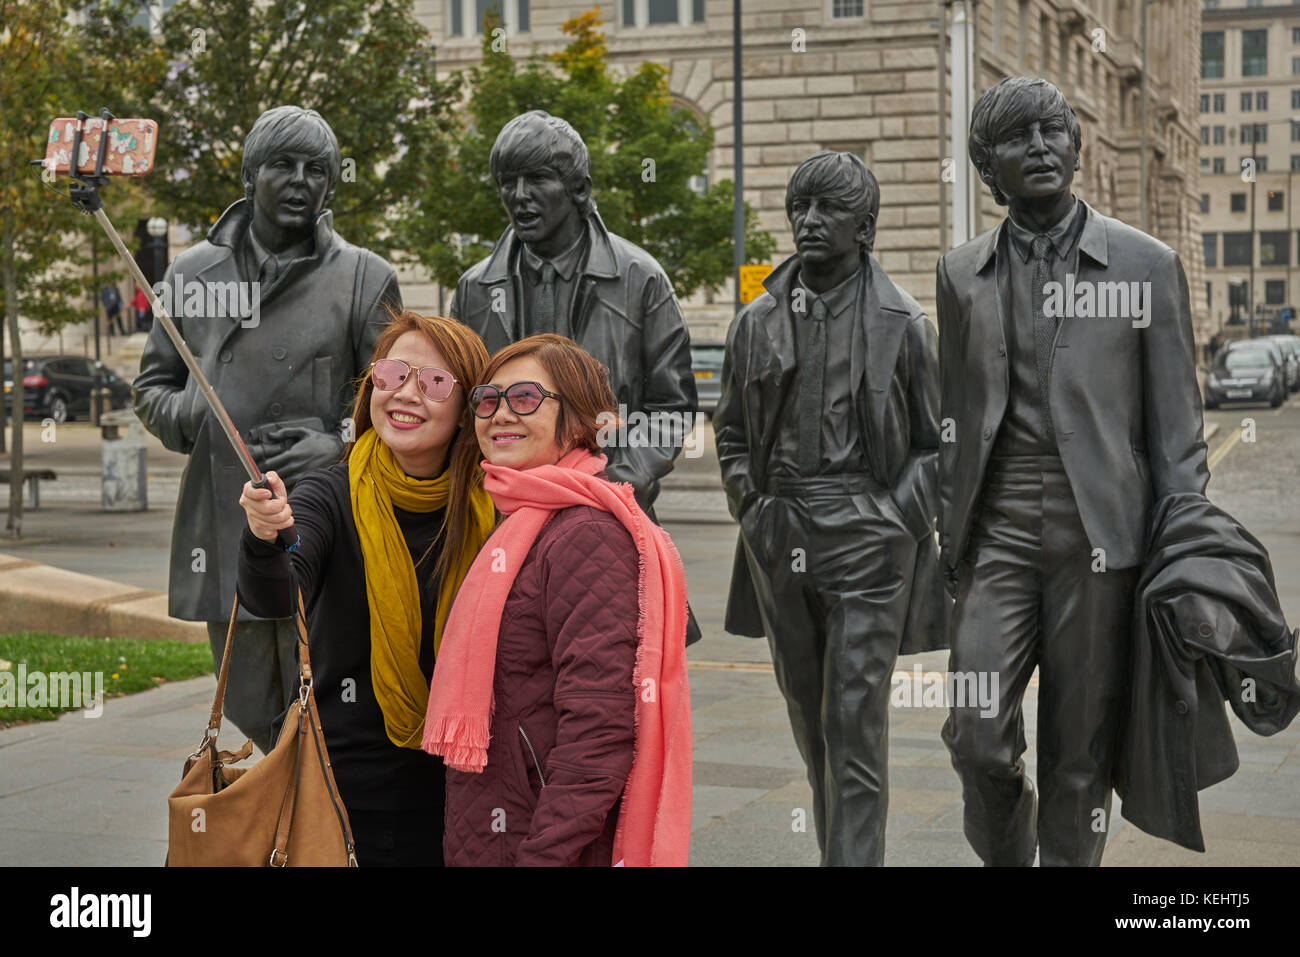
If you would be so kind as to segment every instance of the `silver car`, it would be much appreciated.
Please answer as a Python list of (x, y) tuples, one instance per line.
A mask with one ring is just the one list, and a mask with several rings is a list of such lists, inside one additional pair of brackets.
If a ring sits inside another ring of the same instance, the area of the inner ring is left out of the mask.
[(720, 343), (692, 343), (691, 348), (693, 373), (698, 393), (698, 413), (711, 418), (715, 410), (720, 396), (722, 365), (726, 346)]
[(1231, 343), (1217, 354), (1211, 367), (1205, 390), (1205, 408), (1212, 410), (1227, 402), (1267, 402), (1274, 408), (1281, 406), (1286, 396), (1285, 374), (1277, 345), (1259, 340), (1245, 340)]
[(1287, 334), (1279, 334), (1263, 337), (1277, 343), (1281, 348), (1285, 357), (1288, 386), (1291, 392), (1300, 391), (1300, 336)]

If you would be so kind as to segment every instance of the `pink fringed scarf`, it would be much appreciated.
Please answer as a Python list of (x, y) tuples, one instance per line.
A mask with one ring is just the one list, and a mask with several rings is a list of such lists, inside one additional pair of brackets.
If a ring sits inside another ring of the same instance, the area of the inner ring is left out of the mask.
[(632, 866), (685, 866), (688, 858), (692, 776), (690, 704), (684, 641), (686, 625), (686, 586), (682, 561), (668, 536), (637, 506), (631, 488), (595, 477), (606, 465), (606, 457), (576, 448), (555, 464), (522, 471), (485, 464), (485, 487), (506, 519), (483, 546), (462, 584), (447, 621), (431, 686), (422, 747), (429, 753), (442, 755), (450, 769), (480, 773), (487, 764), (497, 643), (504, 606), (523, 561), (552, 513), (565, 507), (587, 504), (617, 517), (631, 535), (639, 553), (638, 644), (633, 680), (636, 695), (634, 759), (623, 796), (611, 863)]

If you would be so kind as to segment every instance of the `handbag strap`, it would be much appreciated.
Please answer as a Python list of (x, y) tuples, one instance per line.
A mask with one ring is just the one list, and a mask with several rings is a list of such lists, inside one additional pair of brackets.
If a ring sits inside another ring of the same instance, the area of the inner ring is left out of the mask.
[[(216, 760), (215, 742), (220, 730), (225, 696), (228, 680), (233, 641), (236, 628), (239, 605), (239, 599), (237, 593), (234, 600), (215, 692), (204, 741), (196, 751), (196, 755), (206, 747), (210, 747)], [(297, 622), (298, 636), (300, 690), (311, 687), (313, 678), (307, 636), (305, 607), (300, 587), (295, 584), (297, 606), (294, 616)]]
[(311, 718), (307, 710), (300, 707), (298, 718), (298, 743), (295, 770), (282, 801), (273, 848), (267, 866), (278, 867), (288, 866), (288, 843), (294, 812), (296, 808), (296, 797), (302, 770), (302, 760), (305, 743), (303, 739)]
[(288, 862), (288, 847), (301, 775), (304, 752), (307, 746), (306, 737), (310, 735), (326, 788), (344, 839), (349, 866), (357, 866), (354, 841), (349, 822), (342, 805), (322, 735), (314, 693), (307, 632), (305, 607), (300, 588), (297, 592), (298, 605), (295, 618), (299, 634), (300, 664), (300, 677), (298, 727), (299, 737), (295, 771), (282, 801), (273, 850), (268, 861), (269, 866), (285, 867)]
[(217, 682), (217, 686), (207, 727), (205, 739), (198, 750), (208, 747), (212, 748), (214, 760), (216, 759), (215, 742), (220, 730), (225, 692), (227, 686), (234, 634), (236, 627), (239, 602), (237, 594), (233, 604)]

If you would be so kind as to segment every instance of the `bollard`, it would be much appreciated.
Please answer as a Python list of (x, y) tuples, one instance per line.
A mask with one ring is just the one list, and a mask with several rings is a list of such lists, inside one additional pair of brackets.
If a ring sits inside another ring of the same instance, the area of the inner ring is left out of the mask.
[(147, 509), (147, 473), (146, 450), (143, 427), (131, 409), (105, 413), (101, 416), (102, 446), (102, 507), (104, 511), (142, 511)]

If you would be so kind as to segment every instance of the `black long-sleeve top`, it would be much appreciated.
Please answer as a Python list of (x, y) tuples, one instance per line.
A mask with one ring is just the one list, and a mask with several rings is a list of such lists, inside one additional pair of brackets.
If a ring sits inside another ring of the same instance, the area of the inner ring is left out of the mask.
[[(290, 569), (305, 598), (316, 700), (333, 771), (345, 805), (349, 810), (427, 810), (442, 820), (446, 772), (442, 760), (417, 749), (400, 748), (389, 741), (372, 684), (370, 668), (370, 622), (361, 549), (350, 501), (347, 463), (312, 472), (300, 480), (288, 497), (301, 545), (289, 554), (278, 543), (261, 541), (245, 526), (238, 556), (237, 586), (240, 600), (254, 615), (270, 618), (291, 618), (295, 601)], [(427, 680), (432, 675), (437, 590), (431, 574), (440, 550), (436, 548), (416, 566), (422, 612), (421, 668)], [(413, 562), (421, 559), (444, 523), (445, 509), (423, 514), (393, 509)]]

